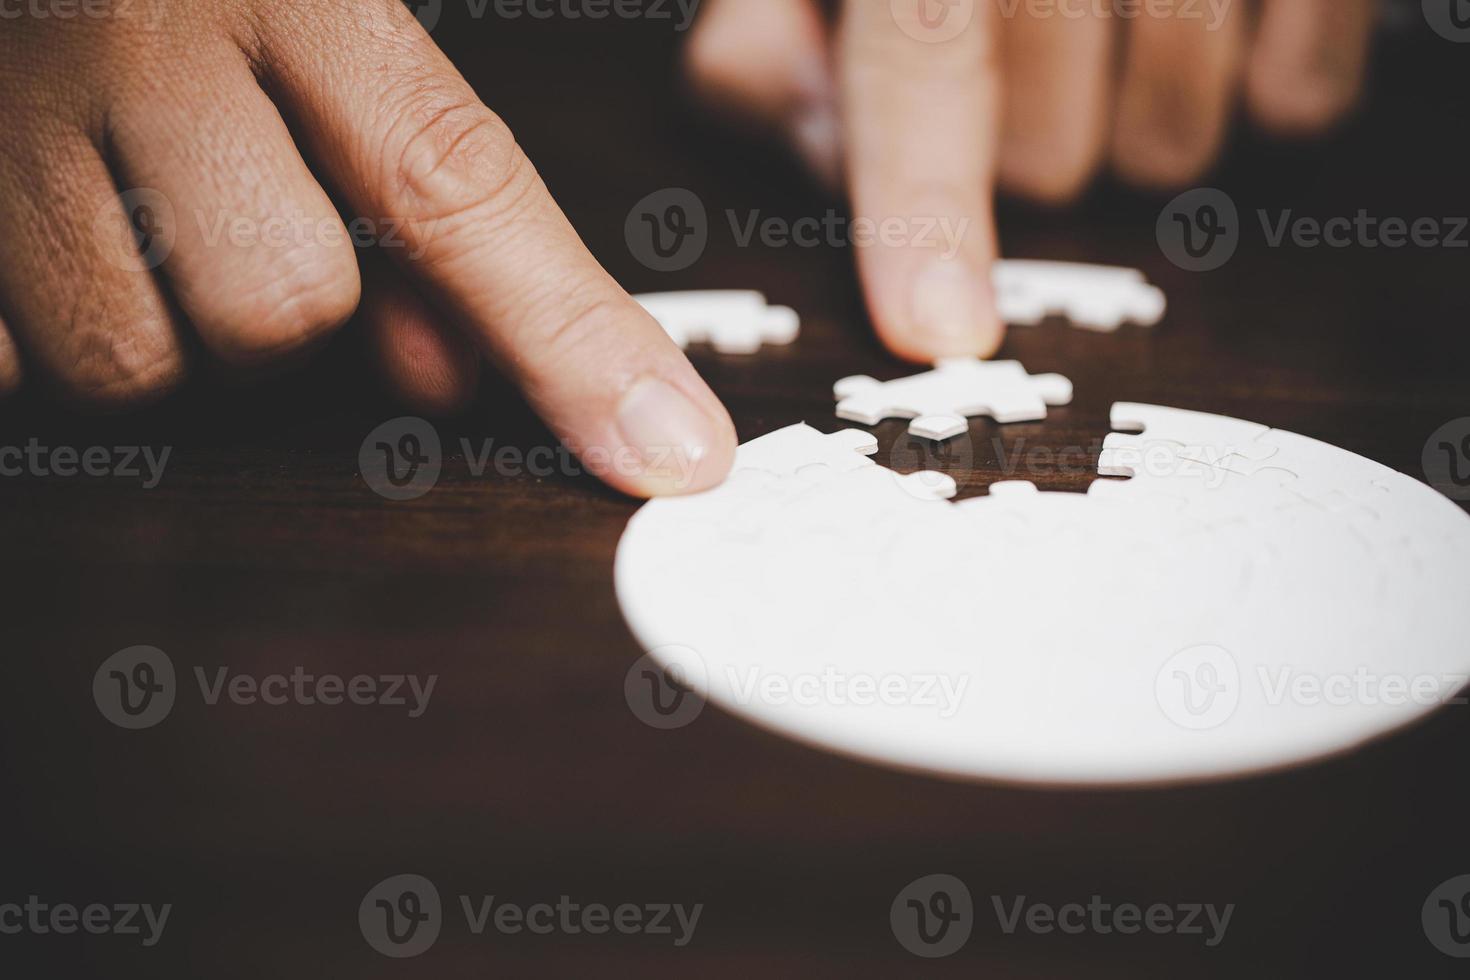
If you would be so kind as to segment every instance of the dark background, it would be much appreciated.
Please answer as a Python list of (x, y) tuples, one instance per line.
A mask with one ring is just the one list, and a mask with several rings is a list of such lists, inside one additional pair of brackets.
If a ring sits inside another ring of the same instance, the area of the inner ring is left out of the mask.
[[(1470, 871), (1470, 709), (1457, 707), (1346, 758), (1265, 777), (1181, 789), (1069, 792), (953, 784), (871, 768), (789, 743), (709, 709), (690, 728), (664, 733), (642, 725), (623, 702), (622, 677), (639, 653), (615, 608), (612, 551), (636, 504), (583, 477), (474, 477), (454, 450), (460, 436), (531, 448), (550, 439), (513, 393), (490, 383), (474, 412), (438, 427), (449, 453), (439, 485), (421, 500), (395, 504), (372, 493), (356, 472), (362, 437), (398, 412), (380, 393), (351, 327), (303, 371), (246, 388), (210, 380), (144, 413), (104, 420), (70, 415), (31, 397), (0, 406), (0, 444), (173, 446), (165, 480), (151, 491), (125, 479), (0, 478), (2, 712), (0, 716), (0, 901), (174, 903), (162, 944), (146, 951), (125, 937), (0, 936), (0, 974), (206, 976), (949, 976), (1464, 976), (1464, 964), (1434, 952), (1420, 925), (1420, 905), (1439, 882)], [(954, 474), (970, 496), (1001, 476), (992, 440), (1059, 447), (1094, 443), (1115, 400), (1145, 401), (1239, 416), (1327, 440), (1418, 476), (1424, 440), (1445, 421), (1470, 414), (1468, 251), (1268, 248), (1253, 217), (1235, 260), (1213, 274), (1183, 273), (1160, 254), (1153, 227), (1163, 201), (1104, 184), (1080, 208), (1061, 214), (1005, 206), (1001, 228), (1006, 254), (1138, 265), (1171, 297), (1162, 326), (1099, 337), (1057, 323), (1013, 330), (1002, 354), (1074, 379), (1078, 400), (1037, 425), (971, 427), (974, 458)], [(435, 35), (514, 129), (595, 253), (630, 290), (756, 287), (803, 313), (801, 341), (748, 359), (692, 352), (746, 439), (799, 420), (836, 430), (829, 385), (846, 374), (901, 375), (871, 338), (846, 249), (738, 248), (721, 217), (726, 207), (795, 219), (835, 208), (780, 152), (702, 127), (684, 104), (669, 22), (473, 21), (451, 0)], [(1465, 216), (1467, 53), (1410, 19), (1379, 51), (1372, 99), (1360, 118), (1326, 143), (1302, 150), (1242, 136), (1209, 183), (1229, 191), (1246, 217), (1259, 208), (1318, 216)], [(695, 940), (683, 950), (655, 937), (470, 936), (452, 907), (438, 945), (417, 960), (383, 959), (358, 934), (356, 905), (373, 883), (401, 871), (428, 875), (451, 907), (460, 893), (533, 901), (705, 903)], [(1053, 901), (1235, 903), (1225, 943), (1205, 950), (1199, 937), (1001, 935), (988, 909), (991, 894)], [(193, 667), (239, 671), (439, 674), (429, 711), (414, 721), (395, 708), (203, 705), (192, 682)], [(921, 961), (901, 949), (888, 928), (888, 904), (908, 881), (937, 871), (962, 877), (980, 905), (975, 937), (950, 960)], [(112, 652), (141, 643), (167, 650), (181, 674), (181, 699), (166, 722), (143, 732), (120, 731), (101, 717), (90, 695), (93, 671)], [(682, 274), (654, 274), (629, 255), (622, 223), (636, 200), (673, 185), (696, 190), (716, 218), (706, 257)], [(1091, 476), (1036, 478), (1043, 489), (1083, 490)], [(883, 462), (905, 426), (879, 427)]]

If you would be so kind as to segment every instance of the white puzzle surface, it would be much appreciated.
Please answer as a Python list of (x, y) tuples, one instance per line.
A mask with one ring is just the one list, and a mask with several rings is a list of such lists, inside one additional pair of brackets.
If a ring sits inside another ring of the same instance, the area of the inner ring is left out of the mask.
[(618, 549), (615, 578), (620, 607), (640, 643), (708, 700), (751, 722), (829, 750), (901, 768), (957, 777), (1048, 784), (1138, 784), (1229, 776), (1298, 763), (1348, 749), (1407, 724), (1456, 696), (1470, 670), (1470, 517), (1420, 482), (1336, 447), (1248, 422), (1166, 408), (1119, 404), (1113, 427), (1144, 430), (1109, 436), (1100, 469), (1132, 479), (1098, 481), (1087, 494), (1043, 493), (1024, 481), (993, 485), (988, 496), (951, 504), (953, 482), (939, 474), (896, 475), (867, 458), (875, 444), (865, 432), (822, 435), (800, 424), (742, 445), (731, 480), (710, 492), (648, 503), (631, 520)]
[(933, 371), (884, 383), (863, 375), (845, 378), (834, 385), (838, 418), (873, 426), (888, 418), (913, 418), (908, 432), (920, 438), (943, 441), (968, 431), (968, 418), (987, 414), (1000, 424), (1045, 419), (1048, 407), (1070, 404), (1074, 391), (1070, 380), (1058, 374), (1029, 375), (1019, 362), (959, 358), (941, 360)]

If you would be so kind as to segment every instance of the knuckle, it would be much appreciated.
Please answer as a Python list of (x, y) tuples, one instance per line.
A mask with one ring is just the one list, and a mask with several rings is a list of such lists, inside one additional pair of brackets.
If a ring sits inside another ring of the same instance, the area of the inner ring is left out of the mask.
[(73, 400), (98, 409), (125, 407), (160, 396), (175, 387), (185, 374), (182, 353), (173, 342), (168, 324), (138, 324), (123, 329), (79, 328), (74, 331), (66, 367), (58, 374), (63, 391)]
[(389, 148), (383, 165), (384, 205), (396, 215), (425, 221), (447, 221), (491, 209), (522, 186), (529, 168), (512, 134), (500, 118), (481, 103), (467, 87), (462, 91), (445, 91), (441, 83), (432, 81), (410, 86), (406, 99), (397, 108), (385, 144)]
[(234, 364), (252, 364), (294, 351), (333, 331), (351, 317), (359, 304), (361, 285), (355, 262), (349, 254), (344, 261), (331, 252), (298, 260), (284, 277), (271, 276), (268, 282), (253, 287), (247, 280), (240, 288), (220, 298), (204, 316), (209, 319), (207, 338), (215, 354)]
[(528, 324), (517, 339), (519, 348), (533, 347), (546, 365), (564, 365), (595, 362), (599, 351), (627, 311), (622, 305), (604, 296), (559, 302), (555, 309), (535, 318), (534, 325)]

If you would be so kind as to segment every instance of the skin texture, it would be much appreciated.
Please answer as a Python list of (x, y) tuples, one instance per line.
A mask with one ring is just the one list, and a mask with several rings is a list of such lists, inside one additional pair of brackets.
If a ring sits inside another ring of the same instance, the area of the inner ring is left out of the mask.
[[(201, 358), (243, 370), (306, 350), (351, 317), (364, 297), (361, 263), (370, 271), (364, 319), (390, 385), (413, 409), (436, 414), (460, 409), (473, 394), (483, 356), (493, 359), (568, 446), (616, 461), (597, 470), (611, 485), (635, 495), (686, 492), (714, 485), (729, 469), (736, 439), (728, 415), (679, 350), (590, 256), (504, 124), (471, 90), (399, 0), (130, 0), (104, 18), (15, 18), (0, 33), (0, 220), (28, 232), (0, 240), (0, 392), (34, 380), (77, 402), (114, 409), (157, 397), (179, 383)], [(374, 247), (355, 246), (333, 200), (340, 201)], [(158, 233), (136, 242), (129, 225)]]
[(939, 261), (931, 249), (875, 247), (859, 250), (859, 270), (878, 331), (896, 353), (914, 359), (994, 352), (1002, 334), (989, 285), (988, 263), (996, 256), (991, 197), (997, 189), (1051, 206), (1071, 202), (1106, 168), (1140, 187), (1161, 191), (1189, 185), (1203, 177), (1216, 159), (1240, 104), (1256, 125), (1283, 137), (1319, 135), (1349, 114), (1362, 88), (1376, 0), (1148, 0), (1131, 8), (1152, 13), (1121, 18), (1111, 0), (751, 0), (706, 0), (685, 57), (687, 72), (696, 94), (722, 114), (782, 135), (822, 182), (849, 193), (855, 214), (878, 220), (948, 213), (973, 218), (956, 258)]

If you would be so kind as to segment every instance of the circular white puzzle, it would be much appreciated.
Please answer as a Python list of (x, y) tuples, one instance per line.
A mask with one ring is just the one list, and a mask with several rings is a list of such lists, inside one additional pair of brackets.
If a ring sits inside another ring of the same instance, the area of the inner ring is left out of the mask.
[(1027, 482), (993, 484), (989, 496), (952, 504), (954, 483), (938, 473), (901, 476), (872, 462), (876, 439), (853, 429), (827, 436), (800, 424), (743, 444), (730, 481), (708, 493), (649, 502), (632, 518), (616, 553), (616, 594), (635, 636), (671, 678), (736, 716), (818, 747), (883, 764), (952, 777), (1055, 784), (1148, 783), (1221, 777), (1290, 765), (1352, 748), (1460, 699), (1470, 667), (1470, 517), (1419, 481), (1331, 445), (1239, 420), (1166, 408), (1119, 403), (1109, 435), (1098, 470), (1131, 479), (1099, 481), (1086, 494), (1038, 492)]

